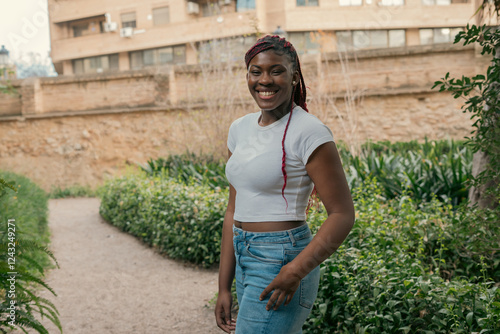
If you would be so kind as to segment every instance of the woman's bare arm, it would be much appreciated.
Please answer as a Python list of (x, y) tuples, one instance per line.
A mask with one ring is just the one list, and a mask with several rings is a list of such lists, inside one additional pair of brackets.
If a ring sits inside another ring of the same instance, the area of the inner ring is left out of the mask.
[(338, 249), (349, 233), (354, 223), (354, 206), (337, 149), (332, 141), (319, 146), (310, 157), (306, 167), (308, 173), (315, 185), (318, 193), (327, 211), (328, 216), (311, 242), (293, 261), (283, 267), (279, 274), (261, 294), (261, 299), (274, 290), (267, 306), (268, 311), (273, 305), (275, 310), (284, 302), (289, 303), (298, 287), (301, 279)]
[[(230, 184), (229, 198), (223, 224), (220, 259), (219, 270), (219, 289), (215, 312), (216, 320), (218, 327), (228, 333), (235, 330), (235, 322), (232, 321), (231, 316), (232, 297), (231, 292), (231, 288), (234, 277), (235, 267), (235, 260), (233, 242), (233, 234), (232, 227), (234, 223), (235, 196), (236, 192), (233, 186)], [(231, 151), (227, 156), (231, 157)]]

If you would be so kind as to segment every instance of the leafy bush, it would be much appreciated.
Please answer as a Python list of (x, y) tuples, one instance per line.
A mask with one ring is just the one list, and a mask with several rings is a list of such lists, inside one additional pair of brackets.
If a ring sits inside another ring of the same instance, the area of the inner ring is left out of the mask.
[(138, 237), (146, 243), (151, 245), (172, 258), (188, 261), (208, 267), (218, 262), (219, 258), (221, 235), (227, 197), (227, 190), (222, 191), (214, 189), (207, 185), (192, 184), (186, 185), (168, 177), (161, 173), (157, 176), (148, 177), (142, 172), (140, 175), (132, 175), (113, 180), (105, 184), (99, 191), (101, 199), (100, 213), (102, 217), (121, 229)]
[[(462, 226), (463, 211), (452, 212), (450, 206), (435, 200), (417, 205), (411, 198), (405, 195), (395, 200), (385, 200), (378, 185), (368, 182), (354, 192), (357, 221), (351, 233), (338, 251), (321, 265), (322, 275), (318, 297), (305, 327), (307, 333), (417, 333), (468, 333), (473, 332), (494, 333), (500, 331), (500, 290), (492, 284), (498, 281), (500, 255), (496, 255), (487, 263), (483, 257), (477, 259), (462, 257), (460, 251), (462, 242), (467, 242), (464, 237), (456, 237), (469, 228), (467, 235), (475, 234), (490, 239), (498, 247), (498, 240), (492, 232), (500, 232), (498, 228), (487, 233)], [(320, 210), (310, 214), (310, 226), (315, 231), (325, 219), (325, 213)], [(453, 274), (448, 271), (453, 267), (457, 271)], [(457, 273), (471, 275), (459, 277)], [(493, 250), (483, 249), (487, 253)]]
[[(56, 307), (48, 300), (36, 295), (36, 289), (41, 286), (56, 294), (43, 280), (44, 272), (49, 263), (48, 257), (57, 263), (54, 257), (46, 246), (48, 239), (47, 216), (47, 196), (41, 189), (26, 178), (12, 173), (0, 172), (0, 179), (0, 292), (3, 297), (0, 304), (0, 332), (5, 333), (15, 328), (19, 328), (26, 333), (28, 328), (34, 329), (39, 333), (48, 333), (45, 327), (33, 316), (37, 313), (41, 316), (49, 319), (62, 331)], [(17, 192), (16, 196), (8, 196), (8, 188)], [(3, 178), (13, 181), (7, 183)], [(12, 218), (16, 221), (8, 221)]]

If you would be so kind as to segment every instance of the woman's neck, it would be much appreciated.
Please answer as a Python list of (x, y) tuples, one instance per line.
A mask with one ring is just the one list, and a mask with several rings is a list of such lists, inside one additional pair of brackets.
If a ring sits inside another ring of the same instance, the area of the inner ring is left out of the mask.
[(259, 122), (260, 126), (266, 126), (271, 124), (288, 114), (295, 105), (292, 101), (284, 107), (282, 107), (272, 110), (261, 110), (261, 116)]

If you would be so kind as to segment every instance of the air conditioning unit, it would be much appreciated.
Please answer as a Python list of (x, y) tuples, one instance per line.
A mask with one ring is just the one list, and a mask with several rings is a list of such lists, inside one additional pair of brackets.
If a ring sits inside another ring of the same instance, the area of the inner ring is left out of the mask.
[(104, 22), (103, 27), (105, 32), (112, 32), (117, 30), (118, 26), (119, 25), (115, 22)]
[(232, 0), (219, 0), (219, 4), (220, 6), (224, 6), (231, 5)]
[(188, 2), (187, 3), (187, 10), (188, 14), (199, 14), (199, 4), (195, 2), (190, 1)]
[(124, 37), (131, 38), (133, 35), (133, 28), (131, 27), (128, 27), (120, 29), (120, 37)]

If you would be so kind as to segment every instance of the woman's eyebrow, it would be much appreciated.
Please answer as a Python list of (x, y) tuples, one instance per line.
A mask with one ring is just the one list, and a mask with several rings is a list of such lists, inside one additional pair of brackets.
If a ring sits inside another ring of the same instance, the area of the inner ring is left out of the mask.
[[(277, 64), (271, 65), (270, 68), (280, 67), (284, 67), (285, 66), (279, 63)], [(262, 67), (258, 65), (253, 64), (249, 66), (251, 67), (249, 68), (253, 67), (257, 67), (255, 68), (261, 69)]]

